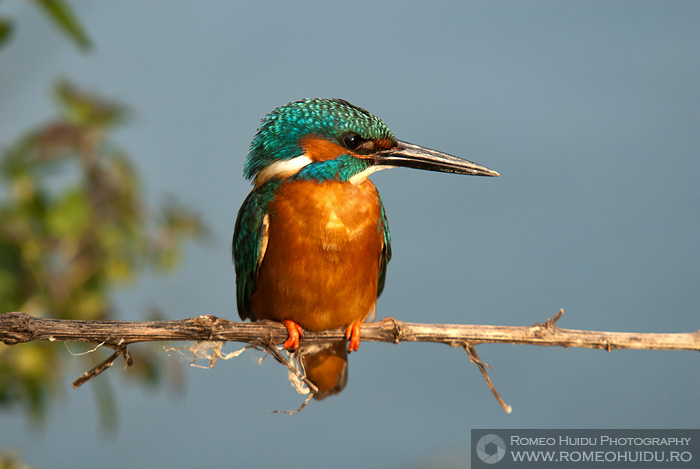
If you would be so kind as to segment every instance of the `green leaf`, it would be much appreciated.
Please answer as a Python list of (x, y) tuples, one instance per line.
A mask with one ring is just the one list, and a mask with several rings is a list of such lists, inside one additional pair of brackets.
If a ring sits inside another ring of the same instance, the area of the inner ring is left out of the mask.
[(54, 93), (63, 108), (66, 119), (73, 125), (81, 127), (99, 127), (112, 126), (118, 124), (124, 120), (126, 113), (126, 109), (122, 106), (98, 97), (88, 92), (79, 89), (67, 81), (63, 80), (59, 80), (54, 85)]
[(13, 29), (12, 23), (8, 20), (4, 18), (0, 18), (0, 48), (4, 45), (10, 37)]
[(76, 45), (85, 50), (91, 48), (91, 43), (87, 35), (69, 5), (63, 1), (59, 0), (33, 0), (54, 23), (76, 43)]
[(70, 237), (79, 238), (81, 234), (85, 231), (90, 221), (90, 204), (82, 192), (73, 190), (69, 190), (62, 194), (58, 201), (47, 214), (46, 219), (46, 226), (50, 234), (58, 238), (65, 237)]

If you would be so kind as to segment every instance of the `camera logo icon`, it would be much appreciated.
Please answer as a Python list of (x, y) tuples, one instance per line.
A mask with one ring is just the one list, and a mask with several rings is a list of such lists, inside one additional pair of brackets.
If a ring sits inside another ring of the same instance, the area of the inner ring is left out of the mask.
[(506, 452), (506, 445), (502, 438), (494, 434), (488, 434), (481, 437), (476, 444), (476, 454), (485, 464), (494, 464), (502, 460)]

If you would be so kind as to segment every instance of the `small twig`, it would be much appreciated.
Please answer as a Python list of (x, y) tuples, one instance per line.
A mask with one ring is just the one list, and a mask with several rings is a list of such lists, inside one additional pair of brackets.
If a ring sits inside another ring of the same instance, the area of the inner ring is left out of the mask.
[(316, 385), (309, 380), (303, 373), (281, 354), (274, 345), (265, 344), (263, 346), (268, 353), (272, 356), (280, 363), (284, 365), (302, 381), (309, 389), (311, 395), (318, 393), (318, 389)]
[(270, 413), (285, 413), (291, 416), (292, 415), (298, 413), (304, 409), (313, 397), (313, 393), (309, 393), (305, 400), (300, 406), (298, 409), (294, 410), (271, 410)]
[(544, 329), (548, 331), (556, 329), (556, 322), (564, 315), (564, 310), (560, 309), (554, 317), (547, 319), (544, 323), (538, 322), (533, 324), (531, 327), (537, 329)]
[(80, 356), (89, 354), (94, 352), (104, 345), (104, 342), (101, 342), (91, 349), (83, 352), (73, 352), (70, 348), (68, 344), (68, 342), (64, 342), (64, 344), (69, 354), (73, 356)]
[(134, 363), (130, 353), (125, 345), (120, 346), (116, 347), (115, 352), (106, 359), (73, 381), (72, 385), (74, 389), (76, 389), (86, 382), (94, 378), (113, 365), (116, 359), (120, 356), (124, 356), (125, 360), (126, 366), (130, 366)]
[(314, 395), (318, 393), (318, 387), (312, 382), (296, 367), (280, 353), (274, 345), (266, 344), (264, 347), (268, 353), (276, 359), (280, 363), (284, 365), (300, 380), (306, 385), (309, 391), (308, 395), (305, 400), (297, 410), (271, 410), (270, 413), (284, 413), (291, 415), (298, 413), (306, 407)]
[(545, 327), (548, 329), (553, 328), (555, 327), (555, 323), (563, 316), (564, 312), (563, 308), (558, 311), (558, 313), (552, 318), (548, 319), (545, 323)]
[(471, 362), (475, 363), (479, 368), (485, 381), (495, 397), (504, 410), (508, 413), (512, 412), (511, 406), (506, 404), (496, 389), (487, 373), (486, 368), (493, 368), (481, 361), (473, 345), (467, 343), (464, 347), (468, 354)]

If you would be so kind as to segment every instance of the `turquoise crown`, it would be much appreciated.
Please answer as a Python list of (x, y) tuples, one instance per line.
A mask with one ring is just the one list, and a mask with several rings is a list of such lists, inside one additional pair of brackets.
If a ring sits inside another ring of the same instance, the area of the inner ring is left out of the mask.
[(294, 158), (301, 155), (303, 150), (300, 145), (300, 141), (304, 136), (315, 135), (339, 143), (342, 136), (349, 132), (355, 133), (365, 140), (387, 139), (396, 143), (396, 138), (381, 120), (369, 112), (342, 99), (309, 98), (278, 107), (264, 118), (252, 142), (244, 168), (244, 176), (249, 180), (265, 167), (277, 161)]

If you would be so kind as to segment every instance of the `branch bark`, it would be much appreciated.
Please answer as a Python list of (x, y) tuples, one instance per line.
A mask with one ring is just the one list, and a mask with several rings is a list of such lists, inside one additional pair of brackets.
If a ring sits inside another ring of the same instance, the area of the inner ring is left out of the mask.
[[(250, 323), (236, 322), (208, 315), (173, 321), (87, 321), (38, 318), (19, 312), (0, 314), (0, 342), (10, 345), (40, 340), (90, 342), (113, 348), (115, 352), (100, 364), (85, 373), (72, 384), (77, 387), (109, 368), (120, 355), (125, 357), (127, 364), (131, 365), (131, 357), (126, 346), (134, 343), (153, 341), (244, 342), (264, 349), (282, 363), (292, 367), (279, 353), (275, 354), (271, 349), (287, 340), (287, 329), (279, 323), (268, 321)], [(529, 326), (513, 326), (430, 324), (409, 323), (390, 318), (374, 323), (362, 324), (361, 340), (392, 343), (407, 342), (433, 342), (463, 348), (472, 362), (478, 366), (487, 384), (504, 409), (510, 413), (510, 408), (499, 395), (486, 372), (487, 365), (480, 360), (473, 346), (486, 343), (498, 343), (588, 348), (611, 351), (616, 349), (677, 350), (700, 351), (700, 330), (686, 333), (647, 333), (591, 331), (558, 328), (555, 324), (564, 313), (561, 309), (552, 319)], [(320, 332), (305, 331), (304, 341), (308, 343), (344, 339), (344, 331), (340, 329)], [(314, 391), (314, 385), (308, 382), (310, 391)]]
[[(254, 344), (282, 344), (287, 337), (286, 328), (279, 323), (268, 321), (250, 323), (236, 322), (209, 315), (179, 320), (165, 321), (88, 321), (39, 318), (18, 312), (0, 314), (0, 342), (10, 345), (31, 341), (50, 340), (102, 343), (113, 348), (146, 341), (233, 341)], [(380, 342), (431, 342), (448, 344), (454, 347), (461, 347), (465, 344), (499, 343), (603, 349), (610, 351), (618, 349), (677, 350), (700, 351), (700, 331), (684, 333), (647, 333), (591, 331), (559, 328), (554, 324), (561, 316), (562, 311), (549, 321), (528, 326), (461, 325), (449, 324), (425, 324), (405, 322), (390, 318), (374, 323), (362, 324), (361, 340)], [(320, 332), (305, 331), (304, 340), (308, 342), (344, 339), (344, 331), (339, 329)]]

